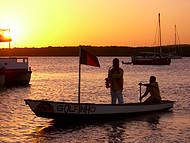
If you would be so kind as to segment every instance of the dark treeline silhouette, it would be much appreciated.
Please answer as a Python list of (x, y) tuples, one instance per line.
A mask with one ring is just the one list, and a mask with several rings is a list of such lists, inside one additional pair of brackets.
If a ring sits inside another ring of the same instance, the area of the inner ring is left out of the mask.
[[(6, 48), (0, 48), (0, 56), (78, 56), (79, 54), (79, 47), (82, 47), (88, 49), (93, 53), (98, 56), (131, 56), (139, 53), (140, 52), (153, 52), (156, 50), (157, 52), (158, 47), (137, 47), (117, 46), (84, 46), (80, 45), (82, 46), (74, 46), (56, 47), (52, 47), (52, 46), (40, 48), (10, 48), (12, 49)], [(185, 57), (189, 57), (190, 55), (190, 45), (179, 45), (178, 48), (181, 55)], [(172, 53), (175, 49), (176, 48), (172, 45), (168, 45), (170, 46), (163, 46), (162, 50), (164, 54), (165, 53)]]

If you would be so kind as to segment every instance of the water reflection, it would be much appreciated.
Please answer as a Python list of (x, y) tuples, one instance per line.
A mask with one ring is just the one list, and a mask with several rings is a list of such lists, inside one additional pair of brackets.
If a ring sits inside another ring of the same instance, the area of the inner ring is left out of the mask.
[[(125, 142), (125, 138), (128, 138), (130, 141), (130, 131), (128, 131), (131, 127), (128, 126), (132, 124), (131, 123), (141, 122), (142, 125), (144, 121), (145, 122), (148, 123), (148, 127), (152, 130), (156, 130), (158, 129), (157, 126), (159, 123), (159, 121), (161, 114), (146, 114), (148, 115), (143, 115), (136, 117), (132, 117), (122, 120), (118, 121), (114, 121), (110, 123), (108, 129), (107, 128), (108, 135), (108, 139), (109, 143), (120, 143)], [(135, 133), (135, 130), (134, 131)]]
[[(52, 142), (54, 141), (59, 142), (58, 139), (61, 138), (62, 138), (63, 135), (72, 133), (73, 132), (77, 132), (82, 129), (83, 129), (89, 125), (89, 124), (77, 122), (74, 123), (61, 121), (52, 120), (42, 127), (37, 127), (35, 131), (37, 131), (36, 132), (33, 137), (34, 139), (33, 143), (46, 142)], [(76, 139), (71, 139), (74, 140)], [(59, 139), (61, 140), (63, 139)]]
[(109, 127), (107, 131), (108, 133), (108, 142), (111, 143), (119, 143), (123, 142), (124, 138), (123, 140), (123, 133), (125, 132), (125, 128), (124, 126), (125, 122), (123, 121), (119, 121), (111, 123), (110, 124), (110, 129)]
[[(190, 132), (189, 124), (190, 122), (190, 106), (189, 101), (190, 99), (188, 95), (190, 90), (189, 82), (189, 70), (190, 66), (189, 62), (190, 58), (184, 58), (179, 61), (173, 62), (171, 66), (130, 66), (122, 65), (125, 72), (125, 82), (124, 91), (126, 102), (138, 102), (139, 89), (137, 83), (141, 80), (146, 80), (151, 74), (155, 74), (159, 79), (161, 94), (164, 99), (176, 100), (174, 111), (174, 116), (168, 113), (155, 116), (146, 117), (146, 116), (129, 119), (118, 120), (110, 122), (93, 124), (74, 125), (70, 124), (66, 126), (48, 123), (50, 120), (36, 117), (29, 107), (24, 104), (24, 99), (46, 99), (56, 101), (77, 101), (78, 71), (78, 58), (74, 57), (35, 57), (30, 59), (31, 66), (33, 70), (31, 81), (31, 86), (27, 87), (11, 88), (0, 90), (0, 142), (18, 142), (31, 143), (54, 142), (58, 143), (67, 142), (107, 142), (114, 139), (115, 135), (121, 142), (155, 142), (159, 143), (166, 142), (189, 142)], [(104, 80), (108, 67), (114, 57), (101, 57), (100, 60), (101, 64), (101, 68), (97, 69), (93, 69), (92, 67), (84, 66), (82, 68), (81, 99), (82, 102), (105, 103), (110, 103), (110, 91), (105, 89)], [(119, 59), (126, 61), (126, 57), (121, 58)]]
[(147, 120), (148, 126), (151, 128), (149, 129), (156, 130), (158, 129), (157, 125), (159, 124), (160, 115), (156, 114), (153, 115), (148, 118), (147, 118), (146, 122)]
[(22, 138), (24, 138), (24, 135), (27, 134), (30, 127), (30, 125), (27, 121), (33, 116), (28, 116), (30, 115), (26, 112), (27, 108), (25, 107), (24, 100), (22, 100), (30, 94), (30, 85), (28, 86), (17, 86), (6, 88), (1, 89), (0, 94), (0, 122), (1, 120), (0, 127), (0, 132), (3, 133), (3, 136), (1, 136), (0, 142), (12, 142), (16, 140), (18, 140), (22, 141), (21, 137)]
[[(156, 114), (151, 114), (143, 115), (136, 117), (130, 117), (126, 119), (114, 120), (105, 121), (89, 122), (77, 122), (73, 123), (69, 122), (57, 121), (53, 120), (49, 122), (45, 125), (40, 127), (36, 127), (35, 134), (33, 137), (34, 139), (33, 143), (46, 142), (51, 142), (55, 141), (60, 142), (58, 141), (60, 138), (60, 141), (67, 138), (68, 140), (68, 136), (72, 135), (73, 136), (69, 139), (73, 142), (78, 141), (75, 139), (75, 135), (78, 137), (77, 135), (79, 135), (82, 142), (86, 139), (82, 137), (86, 137), (90, 139), (88, 140), (91, 141), (94, 139), (90, 138), (93, 134), (97, 134), (99, 133), (93, 131), (94, 129), (98, 129), (100, 134), (103, 134), (107, 136), (103, 137), (102, 137), (104, 141), (102, 142), (117, 143), (121, 143), (126, 141), (126, 138), (130, 138), (132, 133), (136, 132), (136, 130), (130, 131), (131, 129), (131, 124), (133, 124), (137, 123), (138, 126), (135, 128), (140, 128), (142, 127), (138, 125), (146, 123), (146, 129), (147, 127), (151, 130), (154, 131), (156, 130), (160, 132), (159, 123), (160, 125), (160, 118), (166, 114), (164, 113), (158, 113)], [(97, 139), (97, 135), (94, 135), (96, 138)], [(142, 128), (141, 132), (143, 130), (143, 126)]]

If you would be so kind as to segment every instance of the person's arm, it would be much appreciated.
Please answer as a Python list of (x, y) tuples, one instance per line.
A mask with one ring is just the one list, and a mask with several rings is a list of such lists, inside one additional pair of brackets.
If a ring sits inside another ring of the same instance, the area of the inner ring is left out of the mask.
[(108, 76), (109, 77), (105, 78), (105, 82), (106, 88), (110, 88), (111, 82), (111, 75), (112, 77), (111, 72), (111, 68), (109, 68), (108, 72)]
[(120, 86), (121, 91), (123, 91), (123, 85), (124, 81), (123, 78), (121, 78), (119, 84), (119, 88)]
[(147, 86), (145, 93), (141, 96), (141, 100), (142, 99), (147, 96), (150, 91), (150, 86)]
[(151, 84), (147, 83), (149, 84), (142, 84), (141, 82), (141, 85), (145, 86), (149, 86)]
[(123, 90), (123, 85), (124, 81), (123, 76), (124, 71), (121, 69), (120, 70), (120, 88), (122, 92)]
[(142, 86), (149, 86), (151, 84), (147, 83), (149, 84), (144, 84), (140, 82), (139, 85)]
[(110, 83), (111, 83), (112, 77), (112, 70), (113, 69), (109, 68), (108, 73), (108, 78), (107, 78), (109, 82)]

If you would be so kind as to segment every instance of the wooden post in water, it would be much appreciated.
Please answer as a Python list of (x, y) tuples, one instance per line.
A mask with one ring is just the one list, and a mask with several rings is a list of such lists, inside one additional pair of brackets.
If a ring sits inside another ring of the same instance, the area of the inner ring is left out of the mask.
[(140, 104), (142, 102), (141, 95), (141, 87), (142, 83), (140, 81), (139, 87), (140, 85)]

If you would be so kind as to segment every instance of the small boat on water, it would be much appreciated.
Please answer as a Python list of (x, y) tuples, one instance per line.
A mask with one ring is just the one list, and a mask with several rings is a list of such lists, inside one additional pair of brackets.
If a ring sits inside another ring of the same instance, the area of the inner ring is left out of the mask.
[(83, 103), (79, 103), (58, 102), (42, 100), (37, 100), (25, 99), (25, 103), (29, 106), (36, 116), (41, 117), (55, 119), (71, 120), (90, 119), (88, 118), (95, 119), (101, 119), (103, 120), (107, 118), (119, 118), (134, 115), (138, 116), (138, 115), (146, 113), (162, 111), (165, 111), (170, 109), (173, 108), (174, 101), (163, 100), (161, 103), (153, 104), (138, 103), (118, 104), (103, 104)]
[(163, 55), (161, 56), (157, 54), (147, 52), (143, 52), (138, 55), (132, 56), (131, 60), (132, 60), (133, 65), (170, 65), (171, 61), (171, 58), (167, 56), (163, 56)]
[[(0, 87), (7, 86), (13, 86), (28, 85), (30, 81), (32, 70), (31, 72), (31, 67), (29, 67), (28, 62), (28, 58), (26, 57), (14, 57), (10, 56), (8, 57), (0, 57)], [(0, 42), (8, 42), (9, 44), (9, 49), (11, 48), (11, 44), (12, 38), (9, 36), (10, 37), (6, 37), (4, 33), (6, 32), (10, 32), (10, 29), (0, 29)]]
[(131, 58), (133, 65), (170, 65), (171, 61), (171, 57), (170, 57), (167, 55), (163, 53), (162, 53), (161, 32), (160, 17), (160, 12), (158, 15), (159, 31), (159, 53), (157, 52), (153, 52), (148, 54), (142, 53), (141, 53), (137, 55), (132, 56)]
[(1, 86), (11, 86), (28, 85), (30, 81), (32, 71), (28, 64), (28, 59), (27, 57), (23, 58), (9, 57), (1, 57), (0, 60), (0, 82)]
[[(151, 112), (155, 112), (167, 110), (173, 108), (174, 101), (172, 101), (164, 100), (159, 103), (153, 103), (149, 104), (145, 103), (141, 103), (141, 99), (139, 103), (115, 104), (101, 104), (85, 103), (81, 103), (80, 100), (80, 91), (81, 69), (81, 64), (83, 64), (95, 66), (99, 67), (100, 66), (97, 58), (88, 53), (83, 49), (80, 49), (79, 56), (80, 54), (79, 63), (79, 76), (78, 97), (78, 103), (68, 102), (59, 102), (43, 100), (39, 100), (25, 99), (25, 103), (29, 106), (36, 116), (41, 117), (55, 119), (60, 119), (64, 121), (82, 120), (87, 121), (86, 119), (90, 119), (92, 120), (96, 119), (101, 120), (117, 118), (122, 118), (126, 116), (133, 115), (137, 115), (146, 113)], [(141, 96), (141, 84), (139, 84), (140, 86), (140, 98)]]

